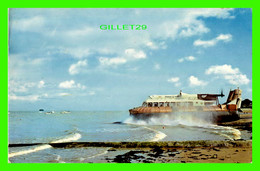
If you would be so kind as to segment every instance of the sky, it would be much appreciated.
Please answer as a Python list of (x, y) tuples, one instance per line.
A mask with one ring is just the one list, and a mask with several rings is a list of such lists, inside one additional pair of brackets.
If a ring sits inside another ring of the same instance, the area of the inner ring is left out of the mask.
[[(187, 9), (183, 8), (177, 9), (172, 8), (162, 9), (141, 8), (77, 9), (21, 9), (9, 9), (9, 36), (8, 89), (9, 111), (34, 111), (40, 108), (47, 110), (95, 110), (99, 111), (114, 110), (127, 110), (141, 105), (144, 100), (150, 95), (161, 95), (177, 94), (181, 92), (194, 94), (201, 93), (219, 93), (223, 89), (225, 96), (220, 101), (225, 103), (229, 90), (239, 87), (242, 91), (242, 99), (252, 99), (252, 13), (251, 9), (206, 9)], [(99, 25), (138, 25), (147, 25), (147, 30), (101, 30)]]

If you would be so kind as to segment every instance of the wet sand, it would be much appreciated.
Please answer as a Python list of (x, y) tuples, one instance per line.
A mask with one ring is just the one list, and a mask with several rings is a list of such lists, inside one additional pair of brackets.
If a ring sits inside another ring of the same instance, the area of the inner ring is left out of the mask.
[(114, 156), (108, 153), (104, 158), (99, 159), (99, 162), (107, 163), (252, 163), (252, 147), (236, 147), (230, 148), (214, 147), (209, 148), (155, 148), (147, 149), (149, 148), (129, 149), (110, 149), (120, 153), (120, 151), (124, 151), (129, 150), (123, 154), (118, 155)]

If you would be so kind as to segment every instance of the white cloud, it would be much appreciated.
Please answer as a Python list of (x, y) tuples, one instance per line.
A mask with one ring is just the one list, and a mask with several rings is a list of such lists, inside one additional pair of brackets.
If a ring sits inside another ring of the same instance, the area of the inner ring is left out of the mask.
[[(233, 9), (209, 8), (182, 8), (140, 9), (132, 8), (126, 9), (110, 9), (57, 9), (27, 10), (19, 9), (25, 14), (33, 16), (35, 17), (28, 18), (16, 19), (16, 16), (12, 14), (20, 10), (16, 9), (9, 14), (14, 18), (11, 24), (11, 28), (23, 30), (29, 30), (42, 33), (50, 38), (55, 38), (55, 44), (59, 40), (64, 48), (71, 48), (71, 44), (81, 46), (88, 47), (91, 52), (97, 52), (101, 46), (102, 47), (109, 49), (119, 57), (122, 51), (130, 47), (136, 49), (136, 48), (147, 47), (154, 50), (166, 47), (159, 44), (169, 39), (175, 40), (178, 37), (185, 37), (203, 34), (209, 32), (210, 30), (203, 21), (203, 18), (212, 17), (223, 19), (233, 18), (232, 13)], [(98, 30), (98, 26), (100, 25), (99, 19), (102, 18), (103, 23), (111, 23), (111, 21), (115, 21), (119, 26), (125, 24), (125, 18), (129, 18), (130, 24), (132, 20), (139, 23), (144, 23), (148, 26), (148, 30), (136, 32), (138, 31), (119, 32), (115, 31), (111, 32)], [(83, 18), (87, 22), (78, 22)], [(51, 36), (55, 33), (55, 37)], [(43, 26), (45, 30), (41, 29)], [(148, 19), (147, 16), (151, 16)]]
[(52, 60), (49, 58), (36, 58), (34, 59), (27, 59), (27, 61), (24, 61), (28, 64), (29, 63), (31, 65), (41, 65), (45, 63), (47, 63), (45, 62)]
[(221, 34), (215, 39), (220, 41), (221, 40), (225, 42), (231, 41), (232, 39), (232, 35), (230, 34)]
[(197, 15), (204, 17), (214, 17), (224, 19), (230, 18), (228, 19), (232, 19), (235, 17), (229, 12), (231, 12), (235, 9), (229, 8), (201, 8), (203, 9), (199, 8), (196, 10), (192, 10), (188, 11), (188, 14), (192, 16), (192, 15), (199, 16)]
[(19, 96), (18, 96), (14, 94), (10, 94), (12, 95), (8, 95), (8, 99), (11, 100), (27, 101), (31, 101), (32, 102), (40, 100), (41, 98), (48, 97), (48, 94), (36, 95)]
[(207, 41), (203, 41), (199, 39), (200, 40), (196, 40), (193, 44), (195, 46), (201, 46), (205, 48), (208, 47), (216, 45), (217, 41), (215, 39)]
[(190, 86), (204, 86), (208, 84), (207, 82), (200, 80), (196, 77), (194, 76), (190, 76), (189, 78), (189, 82)]
[(230, 34), (220, 34), (219, 36), (211, 40), (205, 41), (199, 39), (195, 41), (194, 41), (193, 45), (196, 46), (201, 46), (205, 48), (213, 46), (215, 46), (219, 41), (228, 42), (232, 40), (232, 35)]
[(188, 24), (183, 27), (180, 31), (180, 36), (187, 37), (193, 36), (194, 35), (198, 35), (209, 32), (209, 28), (206, 27), (202, 22), (203, 21), (197, 21), (192, 24)]
[(72, 37), (85, 36), (92, 34), (94, 30), (92, 27), (87, 27), (80, 29), (70, 30), (66, 32), (67, 35)]
[(45, 84), (45, 83), (42, 79), (40, 82), (39, 80), (38, 87), (39, 88), (43, 88)]
[(180, 80), (179, 77), (173, 77), (169, 79), (166, 81), (173, 83), (174, 83), (175, 86), (178, 87), (182, 84), (178, 81)]
[(235, 85), (239, 85), (248, 84), (250, 81), (245, 74), (237, 74), (233, 75), (224, 75), (224, 79), (228, 80), (230, 84)]
[(101, 57), (100, 56), (99, 61), (102, 66), (116, 66), (122, 64), (124, 64), (128, 61), (124, 58), (117, 57), (113, 58)]
[[(11, 21), (11, 30), (32, 31), (42, 33), (45, 42), (49, 42), (48, 45), (54, 48), (48, 49), (52, 55), (56, 53), (61, 54), (67, 54), (80, 59), (88, 57), (91, 54), (97, 54), (103, 58), (97, 60), (104, 62), (100, 65), (106, 66), (119, 65), (131, 61), (130, 58), (139, 59), (145, 59), (147, 52), (143, 49), (154, 50), (163, 49), (167, 48), (166, 42), (177, 38), (188, 37), (196, 35), (200, 35), (209, 32), (210, 30), (203, 21), (203, 18), (212, 17), (224, 19), (231, 18), (233, 9), (210, 8), (206, 9), (193, 8), (173, 9), (167, 8), (163, 9), (130, 9), (51, 9), (33, 10), (14, 9), (10, 14), (13, 18)], [(139, 23), (145, 23), (149, 28), (144, 31), (102, 31), (97, 28), (101, 24), (96, 18), (102, 18), (103, 23), (110, 23), (115, 20), (118, 25), (125, 25), (125, 18), (129, 18), (129, 21), (135, 21)], [(15, 12), (20, 10), (24, 12), (24, 16), (35, 16), (30, 18), (23, 18), (16, 19)], [(224, 36), (220, 36), (217, 41), (223, 41)], [(79, 22), (82, 17), (87, 22)], [(81, 18), (75, 21), (75, 16)], [(111, 59), (112, 55), (116, 59)]]
[(178, 59), (178, 62), (181, 63), (185, 61), (194, 61), (196, 58), (193, 56), (187, 56), (189, 57), (185, 57)]
[(179, 77), (173, 77), (167, 80), (169, 82), (175, 83), (179, 81)]
[(226, 80), (231, 84), (234, 85), (239, 85), (248, 84), (250, 81), (245, 74), (242, 74), (238, 68), (232, 68), (232, 66), (230, 65), (225, 64), (223, 65), (219, 65), (211, 66), (204, 72), (208, 75), (212, 74), (217, 75)]
[(151, 49), (155, 50), (159, 48), (157, 45), (154, 45), (156, 44), (151, 41), (150, 41), (146, 43), (146, 46), (150, 48)]
[(27, 18), (18, 20), (13, 20), (10, 25), (11, 28), (16, 30), (23, 31), (39, 32), (43, 27), (45, 23), (45, 18), (41, 16), (35, 16), (31, 18)]
[(60, 47), (61, 48), (57, 48), (59, 49), (59, 53), (71, 55), (72, 57), (77, 58), (79, 59), (88, 57), (91, 54), (90, 49), (83, 47), (68, 48), (64, 48)]
[(8, 85), (9, 90), (7, 90), (11, 93), (25, 93), (30, 91), (36, 88), (43, 88), (45, 86), (45, 82), (42, 80), (37, 83), (38, 82), (29, 82), (23, 83), (25, 82), (19, 81), (9, 80)]
[(125, 55), (126, 57), (132, 59), (130, 58), (139, 59), (145, 59), (146, 58), (146, 54), (141, 50), (138, 51), (134, 49), (126, 49), (125, 51)]
[(82, 61), (78, 61), (76, 64), (72, 64), (69, 68), (69, 73), (72, 75), (78, 74), (79, 72), (83, 70), (86, 65), (87, 67), (87, 60), (80, 60)]
[(70, 96), (72, 94), (66, 93), (59, 93), (58, 96)]
[(234, 68), (234, 70), (231, 65), (223, 64), (225, 65), (219, 65), (211, 66), (207, 69), (205, 73), (209, 75), (210, 74), (220, 74), (224, 75), (229, 74), (238, 74), (240, 72), (238, 68)]
[(139, 59), (144, 59), (146, 58), (146, 54), (141, 50), (131, 49), (126, 49), (123, 54), (122, 57), (115, 57), (111, 58), (105, 57), (100, 57), (99, 60), (101, 66), (105, 66), (110, 67), (108, 66), (116, 67), (116, 66), (124, 64), (130, 61), (141, 60)]
[(23, 92), (27, 92), (29, 87), (29, 85), (27, 83), (23, 84), (15, 81), (13, 80), (9, 80), (8, 85), (8, 91), (12, 93), (12, 92), (16, 92), (20, 93)]
[(62, 82), (59, 84), (59, 88), (68, 89), (77, 88), (81, 89), (85, 89), (87, 87), (78, 83), (76, 84), (74, 80), (69, 80), (71, 81), (66, 81)]

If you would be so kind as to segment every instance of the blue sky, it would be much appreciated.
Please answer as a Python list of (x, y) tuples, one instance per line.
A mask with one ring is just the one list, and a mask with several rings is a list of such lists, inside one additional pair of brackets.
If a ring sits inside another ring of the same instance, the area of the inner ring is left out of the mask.
[[(139, 105), (150, 95), (161, 94), (178, 94), (180, 90), (187, 93), (219, 93), (222, 88), (227, 96), (230, 89), (240, 87), (243, 91), (242, 95), (243, 99), (252, 97), (252, 9), (9, 9), (9, 110), (37, 110), (41, 108), (49, 110), (126, 110)], [(127, 24), (147, 24), (147, 30), (100, 30), (100, 24), (120, 25)], [(225, 96), (221, 101), (226, 101)]]

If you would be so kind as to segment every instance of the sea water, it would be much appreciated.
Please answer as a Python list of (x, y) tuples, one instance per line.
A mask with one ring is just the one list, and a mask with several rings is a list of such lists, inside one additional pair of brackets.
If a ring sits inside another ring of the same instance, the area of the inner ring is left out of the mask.
[[(130, 117), (127, 111), (73, 111), (69, 113), (62, 113), (58, 111), (48, 115), (44, 112), (29, 112), (9, 111), (9, 144), (39, 143), (82, 142), (109, 142), (132, 141), (175, 141), (198, 140), (216, 140), (239, 139), (241, 135), (239, 130), (233, 128), (214, 125), (208, 120), (204, 118), (194, 119), (194, 116), (181, 114), (181, 117), (171, 118), (164, 117), (162, 118), (153, 118), (146, 120), (136, 120)], [(9, 148), (9, 160), (16, 163), (47, 162), (88, 162), (98, 157), (107, 153), (108, 148), (85, 148), (63, 149), (56, 149), (47, 144), (24, 147), (13, 147)]]

